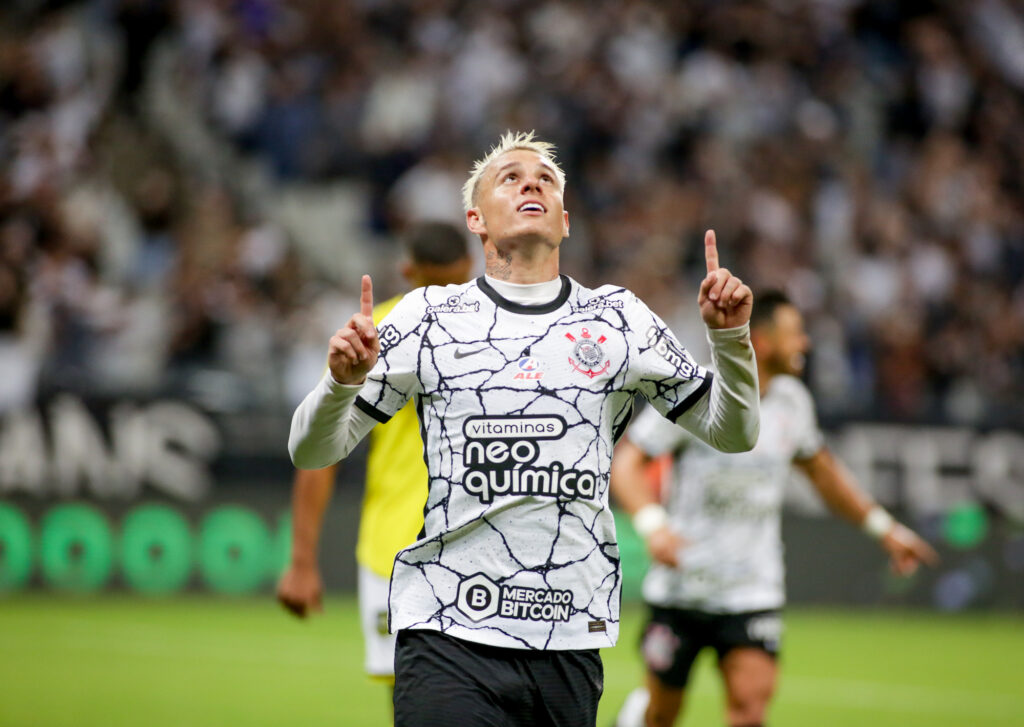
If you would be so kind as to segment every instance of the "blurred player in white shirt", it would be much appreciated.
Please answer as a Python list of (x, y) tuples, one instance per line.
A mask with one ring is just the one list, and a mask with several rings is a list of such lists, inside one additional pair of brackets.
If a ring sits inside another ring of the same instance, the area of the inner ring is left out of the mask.
[[(613, 460), (611, 489), (622, 506), (633, 515), (635, 527), (646, 540), (653, 562), (644, 582), (643, 595), (652, 612), (641, 645), (647, 672), (646, 686), (631, 693), (618, 716), (617, 727), (672, 726), (681, 710), (689, 671), (699, 651), (708, 646), (716, 649), (726, 694), (729, 727), (761, 726), (776, 683), (776, 661), (782, 629), (781, 611), (785, 598), (780, 520), (782, 500), (791, 465), (799, 467), (832, 510), (880, 541), (898, 574), (911, 574), (921, 562), (933, 563), (938, 558), (930, 546), (872, 501), (825, 445), (817, 423), (812, 396), (800, 379), (808, 344), (801, 314), (780, 292), (760, 294), (751, 318), (751, 336), (757, 359), (761, 400), (761, 435), (755, 448), (747, 453), (725, 455), (712, 449), (652, 411), (645, 410), (630, 427)], [(653, 458), (672, 453), (675, 461), (666, 503), (658, 503), (645, 480), (645, 468)]]

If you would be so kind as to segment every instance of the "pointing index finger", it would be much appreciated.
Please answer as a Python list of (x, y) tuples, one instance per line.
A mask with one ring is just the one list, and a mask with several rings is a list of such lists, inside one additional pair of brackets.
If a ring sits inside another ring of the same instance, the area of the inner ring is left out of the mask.
[(363, 275), (361, 283), (361, 296), (360, 300), (361, 314), (372, 319), (373, 303), (372, 281), (370, 275)]
[(719, 269), (719, 263), (715, 232), (710, 228), (705, 235), (705, 253), (707, 272), (711, 273)]

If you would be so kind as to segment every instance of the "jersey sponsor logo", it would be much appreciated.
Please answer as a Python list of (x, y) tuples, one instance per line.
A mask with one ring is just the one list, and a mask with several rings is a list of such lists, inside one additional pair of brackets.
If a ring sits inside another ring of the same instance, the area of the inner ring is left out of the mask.
[(483, 352), (487, 347), (485, 346), (480, 348), (467, 350), (461, 350), (457, 349), (454, 354), (454, 358), (458, 360), (470, 356)]
[(388, 324), (378, 329), (378, 338), (382, 347), (391, 347), (397, 344), (401, 341), (401, 335), (398, 330), (394, 325)]
[(710, 516), (724, 520), (757, 522), (778, 516), (780, 504), (775, 498), (765, 496), (770, 491), (763, 486), (765, 469), (749, 466), (707, 475), (707, 481), (702, 500), (702, 507)]
[(538, 415), (534, 416), (509, 416), (469, 417), (464, 424), (464, 434), (467, 440), (464, 455), (466, 470), (462, 486), (483, 504), (491, 503), (496, 496), (525, 495), (571, 499), (594, 499), (597, 488), (597, 476), (589, 470), (568, 469), (558, 461), (545, 466), (535, 466), (540, 454), (540, 441), (562, 439), (568, 427), (565, 419), (556, 415)]
[(517, 365), (518, 370), (512, 379), (517, 380), (539, 380), (543, 377), (544, 372), (540, 370), (541, 366), (540, 362), (535, 358), (528, 356), (524, 356), (518, 360)]
[(486, 576), (482, 574), (476, 574), (460, 582), (457, 595), (456, 607), (474, 622), (489, 618), (497, 613), (500, 595), (498, 586)]
[(623, 308), (623, 301), (619, 300), (612, 300), (602, 297), (591, 298), (591, 299), (584, 303), (579, 304), (573, 308), (573, 313), (586, 313), (608, 308), (620, 310)]
[(746, 622), (747, 635), (751, 640), (764, 643), (770, 649), (777, 650), (783, 633), (783, 624), (780, 616), (774, 615), (755, 616)]
[(574, 343), (572, 354), (568, 359), (569, 364), (578, 372), (583, 374), (592, 379), (607, 372), (611, 362), (606, 356), (601, 346), (607, 339), (605, 336), (601, 335), (595, 339), (589, 330), (583, 327), (578, 338), (571, 333), (565, 334), (568, 339)]
[(675, 654), (680, 645), (680, 641), (669, 626), (659, 623), (651, 623), (645, 633), (641, 648), (644, 660), (648, 667), (655, 672), (662, 672), (670, 668), (675, 658)]
[(498, 615), (504, 618), (535, 621), (569, 621), (572, 614), (572, 593), (566, 590), (505, 586), (500, 587), (484, 574), (478, 573), (462, 581), (459, 586), (456, 602), (457, 609), (476, 622)]
[(432, 314), (441, 313), (445, 314), (479, 312), (480, 304), (478, 301), (464, 301), (458, 296), (450, 296), (444, 304), (434, 305), (426, 307), (426, 314)]
[(536, 621), (569, 621), (572, 611), (572, 595), (570, 591), (553, 589), (537, 589), (525, 587), (516, 587), (502, 586), (500, 595), (499, 616), (507, 618)]
[(468, 439), (477, 440), (510, 439), (554, 439), (561, 438), (567, 430), (567, 423), (563, 417), (556, 415), (539, 415), (535, 416), (477, 416), (467, 418), (464, 425), (464, 434)]
[(653, 324), (648, 330), (646, 336), (649, 347), (654, 350), (684, 378), (694, 378), (697, 374), (697, 367), (686, 351), (679, 347), (677, 343), (668, 335), (666, 331)]

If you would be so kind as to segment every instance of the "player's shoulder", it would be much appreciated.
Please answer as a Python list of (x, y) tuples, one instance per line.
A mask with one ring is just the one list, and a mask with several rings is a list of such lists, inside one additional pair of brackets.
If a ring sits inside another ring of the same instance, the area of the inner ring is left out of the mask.
[(803, 405), (813, 407), (813, 397), (807, 385), (800, 379), (794, 376), (786, 374), (780, 374), (773, 377), (771, 383), (771, 394), (780, 398)]
[(624, 287), (611, 284), (602, 285), (596, 288), (590, 288), (569, 277), (572, 286), (571, 293), (571, 299), (574, 310), (578, 312), (588, 312), (603, 309), (623, 309), (633, 305), (638, 299), (633, 293)]
[(478, 310), (481, 297), (473, 294), (477, 287), (476, 280), (461, 284), (452, 284), (443, 286), (435, 285), (416, 288), (401, 296), (394, 307), (400, 311), (404, 316), (423, 317), (429, 314), (443, 312), (466, 312), (470, 310)]
[(473, 279), (464, 283), (443, 285), (432, 285), (417, 289), (414, 293), (418, 293), (422, 300), (428, 305), (436, 305), (453, 297), (461, 298), (474, 295), (478, 292), (479, 288), (477, 279)]

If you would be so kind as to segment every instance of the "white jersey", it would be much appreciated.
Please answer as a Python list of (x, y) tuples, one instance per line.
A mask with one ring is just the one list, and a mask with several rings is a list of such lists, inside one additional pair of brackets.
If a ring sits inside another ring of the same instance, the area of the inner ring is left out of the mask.
[(652, 457), (673, 452), (676, 456), (666, 505), (674, 528), (687, 541), (679, 570), (655, 562), (648, 572), (643, 585), (644, 600), (656, 605), (721, 613), (732, 613), (778, 608), (784, 604), (784, 571), (780, 524), (782, 500), (793, 460), (813, 456), (823, 445), (810, 393), (798, 378), (776, 375), (761, 402), (761, 425), (758, 443), (751, 452), (726, 455), (704, 444), (649, 410), (641, 413), (629, 430), (628, 439)]
[[(715, 332), (722, 365), (732, 366), (738, 385), (712, 383), (712, 374), (696, 365), (658, 318), (628, 290), (609, 286), (592, 291), (563, 276), (559, 295), (548, 304), (527, 306), (504, 300), (484, 278), (459, 286), (422, 288), (407, 295), (380, 325), (381, 357), (354, 400), (347, 437), (362, 436), (362, 421), (386, 421), (414, 397), (421, 423), (429, 481), (422, 538), (396, 555), (390, 594), (390, 629), (434, 629), (465, 640), (505, 647), (543, 649), (587, 649), (614, 645), (618, 630), (621, 572), (613, 519), (608, 504), (608, 476), (613, 447), (630, 420), (635, 394), (643, 395), (658, 412), (707, 435), (716, 402), (733, 417), (726, 428), (740, 429), (740, 441), (756, 439), (756, 374), (746, 329)], [(330, 399), (341, 385), (329, 380), (318, 387), (296, 412), (290, 446), (298, 466), (324, 466), (319, 459), (302, 455), (302, 446), (316, 446), (334, 435), (316, 421), (319, 413), (340, 405)]]

